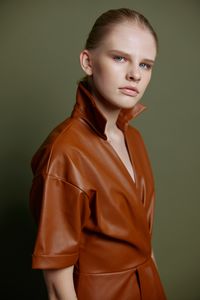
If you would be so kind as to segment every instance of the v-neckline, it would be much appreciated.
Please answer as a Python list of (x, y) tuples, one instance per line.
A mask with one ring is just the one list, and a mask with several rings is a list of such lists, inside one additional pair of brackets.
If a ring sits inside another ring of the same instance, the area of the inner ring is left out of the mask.
[(136, 169), (133, 157), (130, 151), (126, 134), (124, 132), (124, 138), (125, 144), (130, 161), (132, 169), (134, 175), (135, 181), (133, 179), (131, 175), (128, 170), (128, 169), (119, 155), (115, 149), (107, 139), (106, 141), (109, 145), (113, 151), (123, 167), (123, 168), (128, 175), (128, 176), (135, 187), (137, 188), (138, 184), (137, 180), (137, 176)]

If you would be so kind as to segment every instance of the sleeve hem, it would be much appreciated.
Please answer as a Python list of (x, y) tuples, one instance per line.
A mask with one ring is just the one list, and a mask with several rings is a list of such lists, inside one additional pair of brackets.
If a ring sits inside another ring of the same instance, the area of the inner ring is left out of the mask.
[(74, 254), (68, 255), (57, 255), (53, 256), (43, 255), (32, 255), (32, 269), (58, 269), (68, 267), (75, 264), (78, 259), (78, 253)]

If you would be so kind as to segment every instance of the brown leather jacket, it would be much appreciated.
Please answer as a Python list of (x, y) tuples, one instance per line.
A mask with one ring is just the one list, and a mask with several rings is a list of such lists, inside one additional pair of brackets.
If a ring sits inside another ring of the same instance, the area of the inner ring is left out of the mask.
[(127, 147), (136, 178), (136, 182), (133, 181), (125, 166), (113, 148), (108, 142), (105, 133), (106, 119), (98, 109), (86, 83), (80, 82), (77, 91), (77, 99), (71, 116), (53, 130), (35, 154), (32, 160), (32, 168), (34, 175), (30, 196), (30, 207), (38, 226), (38, 230), (32, 260), (32, 267), (37, 269), (63, 268), (75, 264), (73, 276), (75, 289), (79, 300), (166, 300), (157, 270), (151, 257), (151, 239), (154, 204), (154, 184), (151, 167), (143, 140), (138, 130), (128, 124), (129, 120), (135, 117), (145, 109), (144, 105), (137, 103), (133, 109), (122, 110), (117, 121), (118, 127), (123, 131)]

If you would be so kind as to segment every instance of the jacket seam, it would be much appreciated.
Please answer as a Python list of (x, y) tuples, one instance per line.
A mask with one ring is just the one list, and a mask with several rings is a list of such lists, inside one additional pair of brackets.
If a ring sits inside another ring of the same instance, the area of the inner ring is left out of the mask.
[(61, 257), (72, 256), (80, 254), (78, 253), (80, 252), (76, 252), (72, 254), (68, 254), (54, 255), (46, 255), (40, 254), (42, 255), (36, 255), (34, 254), (31, 256), (36, 257), (47, 257), (48, 258), (53, 257), (51, 258), (57, 257)]
[(61, 181), (67, 184), (69, 184), (73, 186), (75, 188), (82, 192), (89, 198), (89, 196), (87, 192), (75, 184), (64, 179), (64, 178), (54, 175), (44, 172), (41, 173), (34, 177), (34, 179), (35, 179), (40, 176), (44, 175), (46, 177), (50, 177)]

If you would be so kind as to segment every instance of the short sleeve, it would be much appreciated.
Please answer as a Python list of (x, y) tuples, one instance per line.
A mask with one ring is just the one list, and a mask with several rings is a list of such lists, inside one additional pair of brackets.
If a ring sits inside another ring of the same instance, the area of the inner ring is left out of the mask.
[(30, 193), (30, 208), (38, 227), (32, 258), (32, 269), (52, 269), (63, 268), (75, 264), (79, 256), (79, 247), (82, 228), (83, 228), (90, 214), (89, 201), (87, 194), (76, 186), (59, 178), (49, 175), (38, 175), (33, 181)]

